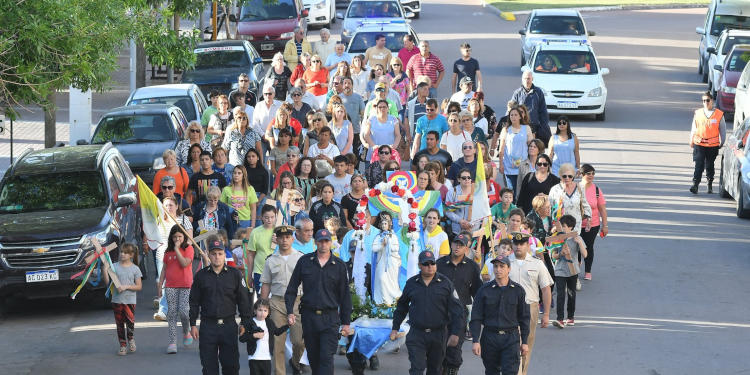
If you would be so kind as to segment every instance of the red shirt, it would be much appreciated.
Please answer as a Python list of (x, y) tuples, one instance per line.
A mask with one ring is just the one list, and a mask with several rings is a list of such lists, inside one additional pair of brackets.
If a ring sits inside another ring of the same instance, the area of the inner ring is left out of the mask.
[(403, 66), (406, 66), (410, 60), (412, 56), (417, 55), (420, 53), (420, 49), (415, 46), (414, 46), (411, 51), (407, 50), (406, 47), (402, 48), (398, 53), (398, 57), (402, 62)]
[(416, 78), (422, 75), (429, 77), (431, 80), (433, 85), (436, 83), (439, 73), (445, 70), (441, 61), (435, 54), (431, 53), (428, 57), (424, 58), (418, 54), (411, 57), (406, 67), (406, 71), (412, 81), (413, 86), (416, 87)]
[(328, 91), (328, 87), (322, 87), (320, 84), (324, 83), (327, 84), (329, 75), (328, 71), (324, 68), (320, 68), (317, 72), (313, 72), (310, 68), (303, 73), (302, 77), (305, 81), (307, 85), (317, 81), (319, 84), (308, 88), (308, 91), (317, 96), (325, 95)]
[[(166, 287), (173, 288), (190, 288), (192, 284), (193, 280), (192, 266), (182, 267), (177, 256), (176, 251), (166, 251), (164, 255), (164, 267), (165, 271)], [(194, 252), (192, 246), (188, 246), (182, 250), (182, 255), (187, 259), (192, 260), (194, 256)]]
[[(296, 141), (300, 138), (298, 137), (301, 133), (302, 128), (301, 124), (298, 120), (294, 118), (290, 118), (289, 121), (289, 125), (292, 129), (294, 134), (293, 135), (293, 140), (292, 145), (297, 146), (298, 146), (298, 141)], [(275, 118), (273, 118), (270, 123), (269, 126), (273, 128), (275, 125)]]
[[(302, 78), (303, 72), (304, 74), (305, 69), (304, 65), (300, 63), (294, 69), (291, 76), (290, 77), (290, 81), (293, 87), (295, 81), (300, 78)], [(283, 100), (286, 98), (280, 98), (277, 100)]]
[(489, 201), (489, 205), (492, 206), (495, 204), (500, 202), (501, 200), (500, 194), (501, 188), (498, 183), (494, 180), (488, 180), (489, 182), (487, 186), (488, 192)]
[(288, 162), (282, 165), (279, 169), (275, 179), (273, 188), (276, 189), (278, 186), (280, 182), (280, 177), (283, 172), (288, 171), (294, 174), (294, 172), (291, 168)]

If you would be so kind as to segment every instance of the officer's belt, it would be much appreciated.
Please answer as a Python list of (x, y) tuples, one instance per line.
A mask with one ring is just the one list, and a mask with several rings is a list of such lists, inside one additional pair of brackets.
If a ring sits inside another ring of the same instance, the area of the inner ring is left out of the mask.
[(489, 327), (485, 326), (483, 332), (488, 332), (497, 334), (502, 335), (509, 334), (518, 333), (518, 329), (517, 327), (511, 328), (507, 328)]
[(428, 333), (435, 331), (438, 331), (445, 330), (446, 326), (439, 326), (430, 328), (418, 327), (412, 326), (411, 329), (416, 329), (416, 330)]
[(338, 309), (316, 309), (309, 307), (303, 307), (304, 312), (305, 311), (309, 311), (314, 313), (317, 315), (322, 315), (328, 313), (334, 312), (338, 312)]
[(205, 317), (201, 317), (201, 321), (204, 322), (209, 322), (214, 323), (218, 325), (223, 325), (232, 322), (236, 323), (234, 319), (236, 317), (233, 315), (227, 317), (221, 318)]

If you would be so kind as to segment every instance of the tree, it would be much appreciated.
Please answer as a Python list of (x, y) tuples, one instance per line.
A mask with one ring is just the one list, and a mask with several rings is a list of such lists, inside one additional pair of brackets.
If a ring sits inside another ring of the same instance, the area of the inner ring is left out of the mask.
[[(145, 49), (155, 63), (161, 62), (180, 69), (190, 68), (195, 60), (192, 50), (199, 39), (197, 31), (183, 35), (169, 29), (165, 20), (151, 5), (150, 0), (7, 0), (0, 3), (0, 105), (8, 117), (15, 119), (19, 116), (14, 107), (41, 106), (47, 116), (54, 112), (54, 93), (72, 86), (81, 90), (103, 91), (111, 78), (111, 74), (119, 68), (117, 58), (128, 39), (136, 38), (142, 41)], [(54, 115), (45, 127), (45, 147), (54, 146)], [(199, 0), (174, 0), (178, 2), (195, 5)]]

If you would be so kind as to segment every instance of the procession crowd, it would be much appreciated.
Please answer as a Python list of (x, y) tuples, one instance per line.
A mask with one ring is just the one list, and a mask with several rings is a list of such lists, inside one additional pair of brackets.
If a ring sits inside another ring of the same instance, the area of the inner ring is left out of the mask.
[[(387, 50), (384, 35), (363, 55), (352, 56), (323, 29), (320, 42), (310, 44), (299, 30), (283, 52), (274, 56), (258, 99), (249, 90), (249, 78), (243, 74), (238, 77), (238, 88), (227, 96), (211, 91), (212, 105), (200, 121), (191, 122), (186, 139), (162, 155), (166, 166), (156, 174), (152, 189), (164, 207), (161, 244), (148, 254), (157, 265), (156, 319), (168, 321), (167, 353), (177, 353), (179, 321), (182, 326), (182, 345), (189, 346), (198, 339), (204, 374), (235, 374), (239, 371), (238, 331), (247, 348), (251, 374), (285, 374), (287, 365), (300, 374), (305, 353), (313, 374), (332, 374), (334, 352), (346, 353), (354, 374), (378, 367), (377, 354), (368, 357), (351, 347), (351, 286), (358, 248), (365, 252), (368, 297), (391, 306), (394, 340), (408, 316), (410, 328), (406, 340), (412, 374), (456, 374), (462, 364), (462, 341), (471, 340), (473, 353), (481, 357), (487, 374), (528, 373), (537, 323), (547, 328), (554, 308), (552, 324), (560, 329), (575, 326), (576, 292), (582, 289), (581, 279), (591, 280), (596, 236), (608, 234), (605, 195), (595, 183), (595, 167), (580, 160), (578, 139), (568, 118), (560, 116), (552, 132), (542, 90), (534, 85), (532, 72), (523, 73), (520, 87), (509, 93), (493, 93), (492, 100), (507, 100), (507, 107), (496, 111), (489, 107), (480, 68), (469, 43), (460, 44), (450, 78), (451, 98), (439, 99), (436, 91), (446, 77), (446, 66), (423, 39), (417, 46), (408, 34), (400, 51)], [(401, 259), (394, 229), (405, 225), (397, 212), (371, 212), (366, 204), (370, 189), (389, 179), (391, 171), (413, 171), (417, 191), (439, 192), (441, 209), (429, 209), (419, 219), (417, 271), (402, 284), (388, 281), (390, 264), (397, 269), (412, 259)], [(133, 265), (136, 247), (127, 244), (120, 247), (120, 261), (113, 266), (123, 286), (112, 296), (121, 356), (135, 351), (134, 330), (135, 292), (141, 289), (141, 271)], [(471, 198), (475, 192), (479, 157), (483, 163), (492, 218), (488, 237), (486, 224), (472, 220)], [(212, 230), (219, 232), (204, 241), (203, 251), (191, 238)], [(284, 357), (287, 333), (293, 347), (291, 360)], [(238, 310), (241, 324), (234, 322)]]

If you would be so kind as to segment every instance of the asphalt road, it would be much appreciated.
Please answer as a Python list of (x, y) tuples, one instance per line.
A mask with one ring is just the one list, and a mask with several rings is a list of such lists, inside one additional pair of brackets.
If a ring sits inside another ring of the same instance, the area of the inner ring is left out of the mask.
[[(746, 352), (750, 328), (747, 317), (750, 295), (746, 270), (750, 264), (750, 221), (735, 218), (733, 201), (705, 194), (705, 183), (696, 197), (688, 192), (692, 173), (691, 153), (687, 143), (692, 110), (700, 105), (700, 92), (706, 89), (697, 76), (697, 38), (693, 29), (703, 21), (705, 9), (598, 12), (584, 14), (589, 27), (598, 34), (591, 39), (602, 66), (610, 68), (607, 122), (597, 122), (587, 118), (573, 118), (572, 128), (580, 137), (582, 159), (598, 168), (596, 180), (608, 201), (610, 236), (597, 240), (594, 281), (586, 282), (577, 302), (577, 327), (561, 330), (551, 328), (538, 330), (531, 367), (532, 373), (579, 374), (737, 374), (750, 372)], [(163, 355), (167, 342), (166, 324), (153, 322), (149, 300), (154, 293), (153, 280), (147, 280), (139, 298), (136, 328), (139, 353), (122, 358), (115, 355), (117, 347), (111, 311), (91, 309), (68, 301), (16, 302), (7, 318), (0, 322), (0, 352), (3, 374), (70, 374), (197, 373), (200, 367), (197, 349), (184, 349), (172, 356)], [(518, 30), (524, 17), (508, 23), (478, 6), (431, 0), (426, 3), (421, 19), (412, 23), (422, 39), (431, 40), (433, 51), (449, 66), (458, 56), (458, 44), (469, 40), (482, 68), (489, 103), (499, 109), (520, 83)], [(405, 349), (398, 354), (382, 354), (380, 374), (405, 374), (409, 367)], [(482, 373), (481, 361), (470, 353), (470, 345), (465, 343), (463, 374)], [(335, 357), (338, 372), (347, 372), (344, 357)], [(449, 94), (448, 83), (442, 84), (441, 97)], [(244, 374), (248, 364), (242, 360)]]

